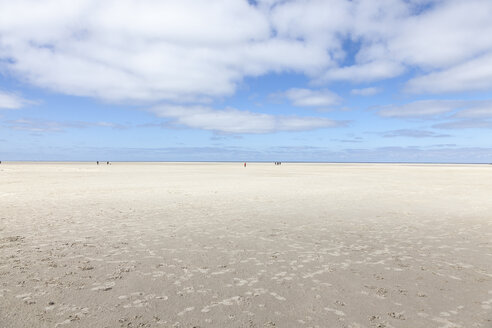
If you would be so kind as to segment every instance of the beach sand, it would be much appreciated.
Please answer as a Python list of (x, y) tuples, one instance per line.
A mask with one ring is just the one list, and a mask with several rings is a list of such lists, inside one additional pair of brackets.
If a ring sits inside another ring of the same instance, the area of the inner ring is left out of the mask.
[(114, 163), (110, 165), (89, 163), (5, 163), (0, 164), (0, 327), (389, 327), (492, 327), (492, 165), (331, 164), (249, 164), (245, 169), (241, 163)]

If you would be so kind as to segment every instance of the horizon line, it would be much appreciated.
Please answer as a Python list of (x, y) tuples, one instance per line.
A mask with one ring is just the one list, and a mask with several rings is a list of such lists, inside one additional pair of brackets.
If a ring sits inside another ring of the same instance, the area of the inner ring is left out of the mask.
[[(295, 161), (289, 160), (285, 161), (279, 160), (250, 160), (252, 161), (244, 160), (231, 161), (225, 160), (214, 161), (212, 160), (151, 160), (110, 160), (109, 163), (245, 163), (273, 163), (277, 162), (299, 164), (458, 164), (481, 165), (483, 164), (488, 165), (492, 165), (492, 162), (451, 162), (417, 161)], [(0, 160), (0, 164), (16, 162), (47, 163), (51, 162), (58, 163), (89, 163), (94, 162), (95, 164), (98, 160), (4, 160)], [(108, 160), (99, 160), (101, 164), (109, 161)]]

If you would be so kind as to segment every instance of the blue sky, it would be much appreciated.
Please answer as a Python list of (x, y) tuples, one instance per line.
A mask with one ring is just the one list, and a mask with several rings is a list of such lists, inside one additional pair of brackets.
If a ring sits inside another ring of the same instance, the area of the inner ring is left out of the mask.
[(118, 1), (0, 0), (0, 160), (256, 161), (431, 162), (492, 162), (492, 2), (487, 0), (390, 0), (356, 1), (341, 0), (253, 1), (240, 0)]

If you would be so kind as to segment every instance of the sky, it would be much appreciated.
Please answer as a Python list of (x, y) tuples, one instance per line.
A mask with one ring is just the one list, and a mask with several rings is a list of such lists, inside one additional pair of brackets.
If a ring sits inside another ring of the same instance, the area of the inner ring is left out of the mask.
[(217, 0), (0, 0), (0, 160), (123, 161), (256, 161), (492, 163), (492, 0)]

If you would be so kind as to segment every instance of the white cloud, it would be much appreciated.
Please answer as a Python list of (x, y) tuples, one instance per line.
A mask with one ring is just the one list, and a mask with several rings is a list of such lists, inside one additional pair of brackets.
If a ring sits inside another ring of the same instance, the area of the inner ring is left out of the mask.
[(439, 134), (432, 131), (425, 130), (411, 129), (400, 129), (396, 130), (393, 130), (380, 133), (384, 138), (408, 137), (413, 138), (437, 138), (450, 137), (450, 135), (446, 134)]
[(239, 110), (231, 108), (217, 110), (209, 107), (197, 106), (157, 106), (150, 109), (150, 111), (161, 117), (170, 118), (174, 124), (181, 125), (192, 128), (196, 128), (226, 133), (249, 133), (253, 134), (277, 132), (278, 131), (300, 131), (341, 126), (345, 123), (324, 118), (314, 117), (282, 116), (276, 116), (272, 115)]
[(437, 124), (433, 126), (433, 128), (446, 129), (492, 129), (492, 121), (482, 120), (471, 119), (469, 120), (460, 120), (442, 123)]
[(449, 121), (437, 124), (432, 127), (444, 129), (492, 129), (492, 100), (482, 100), (480, 101), (469, 101), (466, 108), (458, 112), (451, 117)]
[(27, 104), (31, 102), (27, 100), (26, 100), (19, 96), (11, 93), (0, 91), (0, 109), (18, 109), (23, 107)]
[(452, 112), (453, 111), (459, 108), (467, 105), (467, 101), (445, 100), (421, 100), (401, 105), (392, 105), (384, 106), (378, 113), (380, 116), (387, 117), (408, 118), (417, 117), (433, 117)]
[(396, 31), (386, 42), (389, 52), (400, 61), (425, 68), (442, 68), (458, 64), (475, 56), (492, 50), (492, 21), (489, 16), (492, 11), (492, 2), (488, 0), (449, 0), (447, 1), (437, 1), (433, 4), (431, 9), (418, 15), (411, 15), (401, 20), (400, 24), (390, 27)]
[[(446, 129), (490, 129), (492, 126), (492, 100), (422, 100), (400, 105), (392, 105), (381, 107), (378, 113), (382, 117), (400, 118), (413, 118), (432, 119), (438, 118), (446, 120), (432, 126), (433, 128)], [(395, 132), (407, 132), (407, 130), (398, 130)]]
[(313, 74), (329, 64), (331, 60), (322, 45), (290, 38), (272, 37), (271, 23), (266, 13), (242, 0), (218, 0), (214, 1), (194, 0), (157, 2), (153, 1), (80, 1), (74, 5), (61, 1), (25, 1), (0, 1), (0, 57), (13, 59), (4, 63), (8, 71), (31, 84), (67, 94), (94, 97), (115, 101), (130, 100), (160, 100), (187, 101), (232, 94), (238, 82), (245, 76), (254, 76), (286, 70)]
[(339, 51), (340, 47), (339, 39), (339, 35), (348, 31), (353, 18), (351, 13), (353, 5), (351, 2), (337, 0), (333, 1), (313, 0), (307, 1), (286, 1), (278, 3), (271, 12), (270, 19), (275, 30), (281, 38), (294, 39), (302, 39), (310, 43), (318, 45), (324, 48), (328, 48), (332, 51)]
[(379, 93), (382, 92), (382, 89), (377, 87), (367, 87), (369, 88), (353, 89), (351, 90), (351, 94), (355, 95), (364, 96), (371, 96)]
[(36, 133), (55, 132), (63, 132), (69, 129), (74, 129), (72, 128), (80, 129), (92, 127), (105, 127), (117, 129), (123, 129), (128, 127), (126, 126), (115, 123), (101, 121), (99, 122), (71, 121), (63, 121), (43, 120), (35, 118), (22, 118), (14, 120), (9, 120), (5, 121), (5, 126), (11, 129), (15, 130), (19, 130), (32, 132)]
[(490, 54), (477, 58), (451, 68), (414, 78), (408, 81), (406, 88), (409, 92), (418, 93), (443, 93), (467, 91), (480, 90), (492, 90), (492, 52)]
[[(399, 0), (354, 1), (342, 0), (306, 0), (286, 1), (262, 0), (255, 6), (244, 0), (110, 0), (106, 1), (86, 0), (73, 1), (53, 0), (0, 0), (0, 59), (0, 68), (23, 82), (67, 94), (92, 97), (114, 101), (197, 101), (233, 94), (244, 77), (286, 72), (305, 74), (311, 79), (324, 82), (343, 81), (358, 83), (394, 78), (414, 67), (425, 74), (409, 82), (408, 88), (415, 92), (446, 92), (466, 90), (491, 90), (492, 21), (490, 17), (492, 2), (488, 0), (447, 1)], [(349, 53), (344, 47), (346, 40), (356, 44), (355, 53)]]
[(341, 100), (339, 96), (332, 92), (328, 90), (314, 90), (298, 88), (293, 88), (285, 91), (285, 96), (296, 106), (317, 107), (330, 106), (339, 104)]
[[(405, 70), (396, 68), (406, 67), (417, 68), (426, 74), (422, 79), (418, 78), (409, 84), (408, 89), (420, 93), (431, 93), (476, 90), (491, 90), (492, 86), (489, 60), (476, 58), (492, 55), (492, 21), (489, 16), (492, 11), (492, 1), (486, 0), (411, 1), (406, 3), (402, 1), (387, 1), (361, 2), (354, 6), (354, 19), (351, 34), (353, 39), (360, 41), (360, 48), (355, 57), (355, 64), (349, 67), (335, 68), (333, 73), (329, 71), (326, 75), (335, 73), (331, 80), (342, 79), (357, 82), (361, 80), (359, 71), (365, 71), (362, 76), (370, 80), (383, 79), (401, 75)], [(387, 75), (376, 71), (372, 72), (359, 68), (373, 62), (392, 62), (396, 65), (394, 70), (386, 69)], [(417, 8), (425, 8), (427, 4), (428, 9), (418, 12)], [(469, 65), (464, 64), (469, 61)]]
[(484, 101), (482, 102), (478, 102), (476, 105), (466, 109), (456, 114), (456, 117), (463, 118), (492, 118), (492, 101)]
[(329, 69), (319, 80), (322, 81), (335, 81), (342, 80), (356, 82), (367, 82), (381, 80), (395, 77), (403, 73), (405, 69), (401, 64), (389, 61), (376, 61), (368, 63), (360, 64), (345, 67)]

